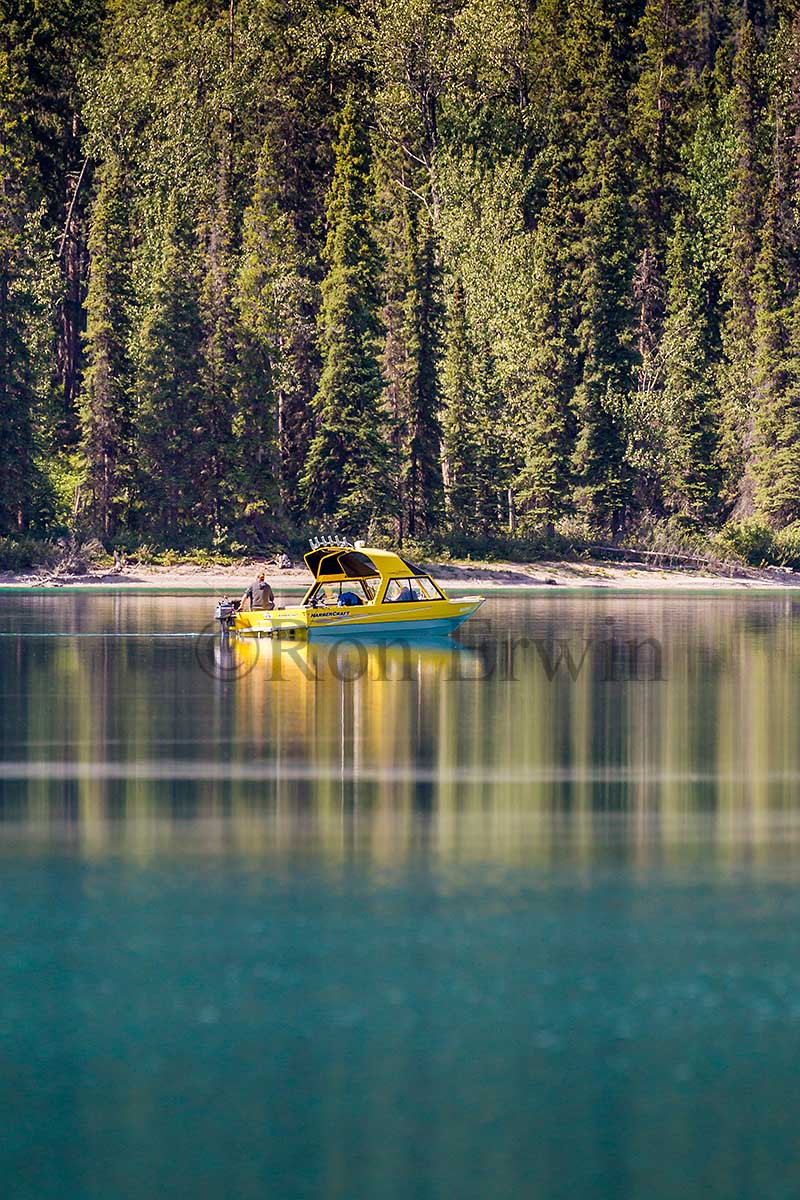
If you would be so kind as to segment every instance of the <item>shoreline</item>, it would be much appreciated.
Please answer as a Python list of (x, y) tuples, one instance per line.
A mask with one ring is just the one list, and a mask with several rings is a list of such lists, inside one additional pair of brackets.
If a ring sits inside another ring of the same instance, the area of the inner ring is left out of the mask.
[[(541, 590), (596, 589), (609, 591), (716, 591), (800, 588), (800, 572), (779, 568), (731, 567), (731, 574), (713, 573), (708, 570), (649, 566), (633, 563), (586, 559), (574, 561), (539, 561), (527, 564), (512, 563), (454, 562), (424, 565), (426, 569), (448, 589), (459, 592), (471, 590), (531, 593)], [(60, 574), (34, 570), (0, 573), (0, 592), (63, 590), (93, 592), (213, 592), (238, 594), (247, 587), (261, 564), (252, 562), (231, 567), (183, 565), (165, 567), (129, 565), (114, 571), (94, 571), (79, 575)], [(311, 579), (303, 566), (282, 570), (264, 563), (267, 578), (276, 591), (304, 593)]]

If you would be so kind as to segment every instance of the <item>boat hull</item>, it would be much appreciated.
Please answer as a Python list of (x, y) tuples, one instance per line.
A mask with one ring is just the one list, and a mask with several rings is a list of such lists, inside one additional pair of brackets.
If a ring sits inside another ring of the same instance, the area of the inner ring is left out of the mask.
[(363, 635), (388, 634), (450, 634), (474, 614), (484, 601), (484, 597), (468, 597), (456, 600), (421, 601), (352, 607), (306, 608), (300, 606), (275, 610), (238, 613), (230, 626), (233, 631), (243, 636), (272, 636), (279, 635), (345, 639)]

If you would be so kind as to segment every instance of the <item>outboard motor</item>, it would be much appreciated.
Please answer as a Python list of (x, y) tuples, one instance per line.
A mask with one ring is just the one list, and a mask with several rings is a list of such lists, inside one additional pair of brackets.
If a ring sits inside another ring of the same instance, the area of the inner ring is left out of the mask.
[(226, 633), (230, 630), (234, 622), (235, 617), (240, 607), (241, 600), (230, 600), (226, 595), (222, 600), (218, 602), (215, 611), (215, 619), (219, 621), (221, 632)]

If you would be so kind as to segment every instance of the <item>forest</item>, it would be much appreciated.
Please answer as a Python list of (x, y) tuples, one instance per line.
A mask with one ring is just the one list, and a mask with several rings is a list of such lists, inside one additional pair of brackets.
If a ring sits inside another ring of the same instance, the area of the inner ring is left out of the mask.
[(545, 544), (585, 540), (714, 544), (800, 563), (800, 11), (785, 0), (40, 0), (0, 0), (0, 537), (7, 549), (28, 540), (91, 534), (107, 547), (203, 547), (230, 552), (283, 544), (317, 529), (426, 545)]

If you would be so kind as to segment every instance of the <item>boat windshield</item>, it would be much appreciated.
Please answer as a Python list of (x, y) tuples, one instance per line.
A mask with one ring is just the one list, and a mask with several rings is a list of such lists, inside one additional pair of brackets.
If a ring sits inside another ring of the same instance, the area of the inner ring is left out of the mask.
[(400, 578), (391, 579), (386, 588), (385, 603), (444, 599), (443, 595), (431, 578), (427, 576)]
[(372, 579), (348, 579), (334, 582), (320, 583), (313, 587), (304, 600), (304, 605), (317, 607), (326, 606), (369, 604), (373, 603), (379, 581), (379, 576)]

